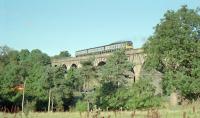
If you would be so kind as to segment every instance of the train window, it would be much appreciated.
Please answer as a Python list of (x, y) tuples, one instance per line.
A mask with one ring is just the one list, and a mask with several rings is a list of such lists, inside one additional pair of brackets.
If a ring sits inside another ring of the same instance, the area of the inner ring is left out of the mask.
[(114, 45), (114, 49), (118, 48), (116, 47), (118, 46)]
[(126, 47), (127, 45), (127, 43), (124, 43), (123, 46)]
[(118, 44), (118, 48), (120, 48), (120, 44)]
[(132, 46), (132, 43), (130, 42), (128, 42), (128, 46)]
[(110, 48), (110, 46), (106, 46), (105, 49), (105, 50), (109, 50)]
[(115, 49), (115, 45), (114, 46), (113, 44), (112, 49)]
[(112, 48), (112, 44), (110, 47), (110, 51)]

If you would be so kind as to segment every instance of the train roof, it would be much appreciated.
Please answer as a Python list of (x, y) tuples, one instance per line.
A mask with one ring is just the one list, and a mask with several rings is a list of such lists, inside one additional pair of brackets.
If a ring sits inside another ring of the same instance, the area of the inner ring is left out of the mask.
[(128, 42), (132, 43), (132, 41), (116, 41), (118, 42), (111, 43), (107, 45), (99, 46), (91, 48), (89, 48), (81, 50), (76, 51), (76, 52), (85, 51), (83, 50), (93, 49), (105, 46), (109, 46), (110, 45), (123, 43)]
[(128, 42), (132, 43), (132, 41), (118, 41), (110, 44), (116, 44)]

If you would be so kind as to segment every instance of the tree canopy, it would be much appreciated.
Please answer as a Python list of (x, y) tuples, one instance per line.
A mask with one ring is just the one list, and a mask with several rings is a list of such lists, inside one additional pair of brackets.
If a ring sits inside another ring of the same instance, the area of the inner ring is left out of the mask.
[(71, 54), (66, 50), (67, 51), (62, 51), (58, 54), (60, 55), (56, 55), (52, 58), (58, 59), (58, 58), (71, 57)]
[(4, 47), (0, 47), (0, 54), (1, 52), (0, 59), (0, 97), (1, 99), (0, 103), (0, 107), (8, 106), (8, 108), (12, 106), (16, 106), (20, 107), (22, 98), (22, 91), (17, 88), (24, 86), (24, 82), (26, 79), (26, 84), (25, 93), (25, 101), (28, 101), (28, 103), (32, 104), (33, 110), (44, 110), (47, 108), (48, 94), (47, 90), (52, 89), (52, 93), (51, 96), (55, 99), (51, 100), (55, 102), (53, 106), (59, 110), (62, 109), (67, 109), (69, 106), (68, 100), (72, 99), (73, 95), (70, 86), (68, 86), (68, 81), (65, 81), (65, 72), (62, 67), (51, 67), (50, 57), (46, 54), (37, 49), (33, 50), (30, 52), (26, 49), (19, 51), (14, 50), (6, 46), (2, 46)]
[(200, 80), (200, 36), (200, 19), (199, 10), (189, 9), (188, 10), (187, 6), (183, 6), (176, 11), (170, 10), (165, 13), (164, 17), (161, 21), (155, 28), (155, 32), (148, 40), (145, 44), (144, 47), (145, 52), (147, 55), (145, 63), (145, 66), (147, 70), (155, 69), (160, 72), (164, 74), (163, 85), (164, 92), (167, 94), (171, 93), (173, 91), (177, 91), (181, 92), (181, 94), (187, 98), (197, 98), (200, 94), (200, 90), (198, 86), (200, 86), (199, 82)]

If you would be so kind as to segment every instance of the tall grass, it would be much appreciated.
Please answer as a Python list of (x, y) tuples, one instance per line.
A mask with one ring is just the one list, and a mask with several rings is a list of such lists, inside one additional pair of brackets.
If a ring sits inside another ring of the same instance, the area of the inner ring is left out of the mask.
[[(88, 112), (49, 112), (51, 113), (43, 112), (30, 112), (28, 116), (24, 115), (22, 117), (27, 118), (25, 117), (32, 118), (200, 118), (200, 104), (198, 103), (193, 103), (193, 104), (174, 107), (162, 109), (153, 109), (145, 110), (127, 111), (107, 111), (109, 112), (103, 111), (98, 111), (100, 112), (95, 111), (87, 113)], [(0, 114), (0, 118), (21, 118), (21, 114), (21, 113), (12, 113), (1, 112)]]

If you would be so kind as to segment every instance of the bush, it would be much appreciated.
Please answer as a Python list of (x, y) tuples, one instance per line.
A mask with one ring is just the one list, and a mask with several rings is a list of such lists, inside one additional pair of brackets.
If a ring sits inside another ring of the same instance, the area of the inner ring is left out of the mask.
[(129, 89), (128, 95), (129, 93), (129, 98), (125, 105), (127, 109), (139, 109), (143, 108), (158, 107), (161, 105), (161, 98), (160, 96), (156, 96), (155, 93), (155, 88), (150, 81), (150, 79), (140, 79), (138, 82), (134, 83), (130, 90)]
[(76, 110), (80, 112), (87, 111), (87, 103), (88, 102), (79, 100), (76, 104)]
[(101, 109), (106, 109), (107, 106), (110, 110), (114, 110), (119, 109), (122, 107), (124, 109), (130, 110), (135, 109), (140, 109), (154, 107), (159, 107), (161, 104), (161, 100), (162, 100), (160, 96), (156, 96), (155, 93), (156, 90), (150, 79), (141, 79), (139, 80), (131, 86), (129, 87), (121, 87), (116, 89), (118, 90), (114, 91), (110, 90), (109, 89), (110, 93), (102, 92), (100, 90), (100, 94), (101, 93), (97, 99), (98, 107), (103, 108)]

